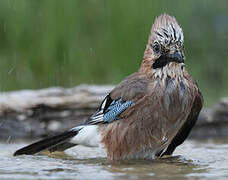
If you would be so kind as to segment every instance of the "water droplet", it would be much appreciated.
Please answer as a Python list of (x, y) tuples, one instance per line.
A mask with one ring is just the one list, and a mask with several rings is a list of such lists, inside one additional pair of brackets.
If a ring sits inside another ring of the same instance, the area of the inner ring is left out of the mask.
[(15, 65), (8, 71), (8, 75), (9, 75), (14, 71), (15, 67)]
[(9, 136), (6, 141), (6, 143), (9, 143), (10, 141), (12, 136)]

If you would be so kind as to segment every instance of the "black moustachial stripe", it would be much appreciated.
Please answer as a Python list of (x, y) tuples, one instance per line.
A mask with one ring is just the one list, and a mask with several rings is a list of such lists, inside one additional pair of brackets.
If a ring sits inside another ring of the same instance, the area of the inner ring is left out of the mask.
[(160, 68), (165, 66), (165, 64), (166, 66), (168, 62), (168, 58), (167, 57), (162, 55), (163, 56), (161, 56), (156, 60), (155, 61), (152, 66), (154, 70), (155, 69)]

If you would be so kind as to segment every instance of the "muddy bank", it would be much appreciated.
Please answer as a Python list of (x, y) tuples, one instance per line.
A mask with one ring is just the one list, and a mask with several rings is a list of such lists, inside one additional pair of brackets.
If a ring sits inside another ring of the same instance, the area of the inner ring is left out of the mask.
[[(23, 139), (38, 138), (66, 130), (73, 127), (81, 122), (85, 121), (90, 115), (94, 113), (96, 109), (100, 104), (104, 97), (113, 87), (112, 85), (101, 86), (91, 85), (81, 85), (74, 88), (66, 89), (58, 87), (50, 88), (39, 90), (24, 90), (4, 93), (0, 93), (0, 140), (7, 140), (9, 141)], [(199, 119), (196, 126), (192, 132), (190, 137), (197, 138), (217, 137), (228, 136), (228, 98), (224, 98), (214, 106), (210, 108), (204, 108), (200, 115)]]

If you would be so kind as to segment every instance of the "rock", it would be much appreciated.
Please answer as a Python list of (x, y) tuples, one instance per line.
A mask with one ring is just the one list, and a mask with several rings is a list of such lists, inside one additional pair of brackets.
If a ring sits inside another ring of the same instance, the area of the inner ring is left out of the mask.
[[(0, 139), (2, 140), (9, 141), (23, 139), (39, 138), (57, 133), (71, 128), (80, 123), (85, 121), (88, 117), (94, 113), (99, 106), (104, 97), (115, 87), (111, 85), (100, 86), (94, 85), (81, 85), (76, 87), (68, 89), (57, 87), (50, 88), (39, 90), (25, 90), (0, 93)], [(220, 137), (228, 135), (228, 98), (224, 98), (212, 108), (204, 108), (201, 113), (198, 121), (191, 134), (191, 138), (197, 138)]]
[(216, 138), (224, 137), (228, 137), (228, 98), (222, 98), (219, 102), (212, 107), (210, 108), (203, 108), (203, 109), (200, 114), (196, 125), (193, 130), (191, 134), (191, 137), (197, 138), (201, 138), (203, 139), (211, 137)]
[(5, 140), (11, 137), (11, 140), (21, 139), (38, 138), (60, 132), (66, 130), (75, 126), (75, 125), (85, 121), (89, 116), (93, 114), (103, 99), (111, 90), (114, 87), (110, 85), (103, 86), (89, 85), (81, 85), (74, 88), (66, 89), (59, 87), (50, 88), (39, 90), (25, 90), (10, 92), (0, 93), (0, 139)]

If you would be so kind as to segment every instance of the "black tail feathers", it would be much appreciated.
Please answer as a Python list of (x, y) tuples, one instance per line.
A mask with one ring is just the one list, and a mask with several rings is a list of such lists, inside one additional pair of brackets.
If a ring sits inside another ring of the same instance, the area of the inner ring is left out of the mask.
[[(14, 154), (14, 156), (22, 155), (24, 154), (28, 155), (32, 155), (34, 154), (42, 151), (48, 149), (52, 152), (56, 150), (62, 149), (66, 150), (65, 149), (72, 147), (77, 144), (73, 144), (69, 142), (66, 142), (71, 138), (77, 135), (79, 131), (80, 130), (72, 130), (64, 133), (41, 140), (35, 143), (29, 145), (16, 151)], [(58, 147), (61, 147), (57, 145), (63, 144), (65, 146), (60, 148)]]

